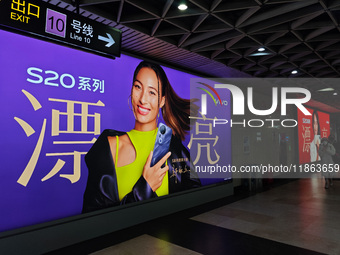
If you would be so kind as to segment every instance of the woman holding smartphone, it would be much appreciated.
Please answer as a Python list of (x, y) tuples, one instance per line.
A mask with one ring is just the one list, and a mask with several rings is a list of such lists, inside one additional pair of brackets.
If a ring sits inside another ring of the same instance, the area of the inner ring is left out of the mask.
[(319, 151), (319, 147), (321, 142), (320, 133), (320, 129), (319, 118), (316, 110), (314, 110), (312, 117), (312, 122), (313, 136), (314, 134), (312, 142), (310, 144), (310, 162), (320, 161)]
[[(84, 195), (83, 212), (91, 211), (112, 206), (143, 200), (200, 186), (201, 184), (198, 178), (191, 177), (194, 173), (190, 164), (190, 156), (188, 151), (182, 144), (180, 140), (184, 140), (185, 135), (190, 129), (190, 100), (180, 98), (173, 90), (163, 69), (158, 65), (143, 61), (136, 67), (131, 90), (131, 106), (135, 121), (134, 129), (128, 132), (121, 132), (113, 130), (104, 130), (85, 157), (86, 162), (89, 172), (87, 185)], [(152, 167), (150, 165), (153, 153), (153, 149), (156, 138), (159, 113), (161, 111), (166, 125), (170, 127), (173, 133), (170, 145), (170, 151)]]

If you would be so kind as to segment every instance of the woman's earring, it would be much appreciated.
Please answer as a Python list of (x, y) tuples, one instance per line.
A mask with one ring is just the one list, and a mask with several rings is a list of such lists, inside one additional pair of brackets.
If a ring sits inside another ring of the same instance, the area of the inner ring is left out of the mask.
[(157, 121), (157, 126), (158, 126), (160, 114), (160, 112), (162, 109), (163, 108), (159, 108), (158, 115), (157, 114), (157, 119), (156, 123)]

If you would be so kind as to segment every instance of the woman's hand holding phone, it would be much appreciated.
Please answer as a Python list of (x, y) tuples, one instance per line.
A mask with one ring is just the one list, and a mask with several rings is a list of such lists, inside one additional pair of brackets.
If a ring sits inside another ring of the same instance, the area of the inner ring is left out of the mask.
[(153, 166), (152, 167), (150, 166), (153, 153), (153, 151), (151, 151), (147, 159), (147, 161), (144, 167), (143, 172), (143, 176), (144, 178), (148, 183), (154, 192), (161, 186), (164, 177), (169, 168), (168, 164), (163, 167), (162, 166), (170, 156), (172, 152), (169, 152), (160, 160)]

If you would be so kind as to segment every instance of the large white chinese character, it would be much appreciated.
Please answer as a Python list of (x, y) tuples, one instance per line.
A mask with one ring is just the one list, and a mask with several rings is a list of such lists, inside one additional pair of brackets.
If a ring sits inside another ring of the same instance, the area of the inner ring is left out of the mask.
[(90, 25), (84, 24), (83, 27), (83, 32), (81, 32), (87, 36), (93, 37), (93, 27)]
[(73, 20), (73, 22), (71, 24), (74, 29), (76, 32), (76, 33), (80, 33), (82, 27), (81, 26), (81, 22), (77, 20)]
[(87, 90), (91, 91), (91, 87), (90, 83), (91, 79), (92, 78), (84, 77), (79, 76), (79, 85), (78, 89)]
[(104, 80), (93, 79), (93, 85), (92, 85), (94, 89), (93, 88), (93, 92), (97, 91), (99, 88), (100, 93), (104, 93)]

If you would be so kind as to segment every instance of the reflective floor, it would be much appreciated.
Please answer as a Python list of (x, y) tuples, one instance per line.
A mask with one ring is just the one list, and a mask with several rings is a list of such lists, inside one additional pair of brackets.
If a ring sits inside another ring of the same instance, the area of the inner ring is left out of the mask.
[(324, 183), (322, 179), (302, 179), (256, 195), (196, 216), (191, 219), (202, 222), (252, 235), (295, 246), (327, 254), (340, 254), (340, 182), (335, 181), (333, 187), (327, 190), (324, 189)]
[(329, 190), (324, 189), (324, 181), (320, 179), (301, 179), (276, 186), (255, 194), (240, 194), (202, 206), (133, 227), (99, 238), (54, 252), (49, 254), (93, 254), (97, 255), (120, 254), (240, 254), (340, 254), (340, 180), (335, 180), (333, 186)]

